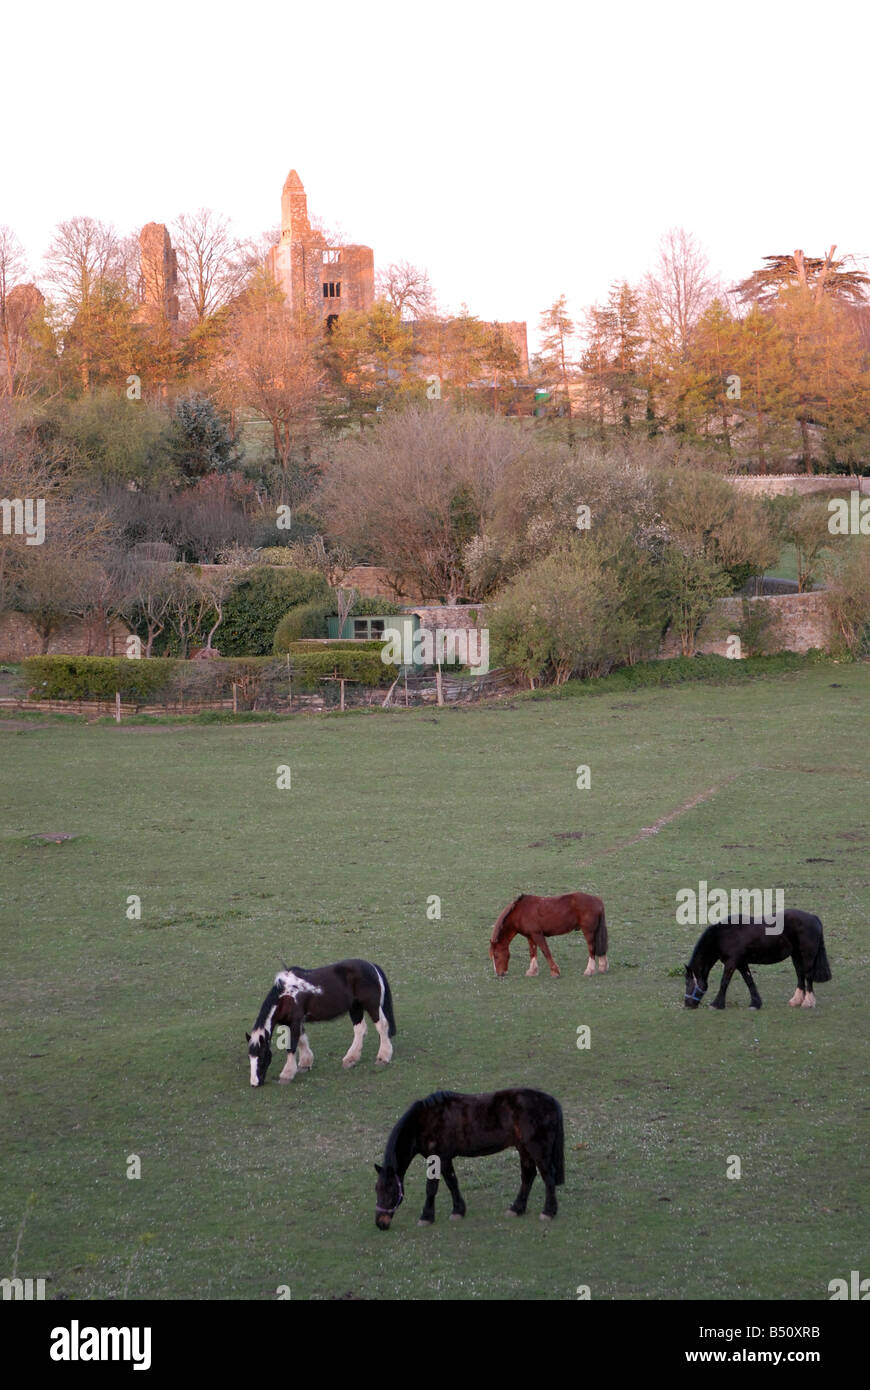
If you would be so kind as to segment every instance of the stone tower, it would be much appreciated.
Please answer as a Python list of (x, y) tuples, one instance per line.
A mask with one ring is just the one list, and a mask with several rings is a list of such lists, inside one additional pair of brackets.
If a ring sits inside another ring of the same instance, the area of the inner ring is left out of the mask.
[(170, 324), (178, 323), (179, 312), (177, 257), (171, 245), (169, 234), (164, 224), (150, 223), (144, 226), (140, 234), (140, 289), (141, 301), (147, 311), (156, 312)]
[(297, 172), (291, 169), (283, 187), (281, 203), (281, 240), (268, 254), (267, 268), (283, 294), (288, 308), (293, 312), (307, 315), (331, 328), (343, 310), (371, 310), (374, 300), (374, 269), (372, 248), (356, 245), (330, 246), (322, 232), (311, 228), (304, 187)]

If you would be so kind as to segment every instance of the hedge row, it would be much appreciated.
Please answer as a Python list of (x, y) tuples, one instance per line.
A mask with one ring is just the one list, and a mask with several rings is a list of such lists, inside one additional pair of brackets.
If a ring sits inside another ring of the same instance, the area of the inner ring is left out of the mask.
[(824, 652), (813, 649), (805, 653), (786, 652), (735, 660), (712, 654), (656, 660), (619, 668), (606, 676), (587, 680), (571, 680), (560, 686), (546, 686), (523, 694), (528, 699), (569, 699), (582, 696), (676, 686), (689, 682), (706, 681), (718, 684), (737, 684), (762, 676), (777, 676), (801, 671), (828, 659)]
[[(27, 658), (21, 666), (31, 698), (50, 700), (113, 700), (117, 691), (125, 701), (140, 704), (177, 703), (182, 700), (206, 702), (230, 697), (235, 683), (242, 700), (286, 698), (288, 685), (287, 657), (218, 658), (197, 663), (165, 658), (130, 659), (58, 655)], [(293, 690), (298, 693), (322, 690), (321, 678), (337, 674), (369, 687), (387, 687), (395, 677), (396, 670), (380, 660), (381, 643), (293, 643), (288, 653)]]
[(22, 664), (22, 672), (33, 699), (112, 700), (118, 691), (124, 700), (145, 703), (158, 698), (167, 687), (179, 662), (169, 658), (129, 659), (63, 655), (28, 657)]

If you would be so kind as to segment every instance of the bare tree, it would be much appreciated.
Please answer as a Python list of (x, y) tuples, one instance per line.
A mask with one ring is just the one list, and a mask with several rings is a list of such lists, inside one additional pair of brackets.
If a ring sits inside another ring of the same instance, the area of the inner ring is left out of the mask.
[(12, 348), (15, 336), (9, 310), (9, 293), (24, 274), (26, 264), (23, 248), (11, 228), (0, 224), (0, 343), (5, 361), (5, 389), (8, 395), (13, 396), (15, 388), (15, 369), (17, 352)]
[(444, 596), (451, 604), (467, 593), (466, 548), (473, 537), (484, 531), (491, 517), (496, 486), (508, 468), (529, 446), (527, 438), (504, 419), (474, 412), (461, 413), (447, 406), (432, 409), (412, 408), (384, 419), (376, 431), (340, 441), (318, 495), (329, 533), (356, 553), (412, 581), (419, 592), (429, 597)]
[(87, 217), (77, 217), (59, 224), (46, 256), (45, 279), (53, 291), (52, 302), (65, 335), (72, 333), (76, 341), (79, 370), (83, 391), (90, 391), (93, 360), (100, 354), (106, 325), (102, 311), (107, 299), (116, 305), (123, 302), (128, 294), (128, 249), (113, 227)]
[[(136, 557), (133, 562), (133, 567), (129, 606), (124, 615), (131, 621), (144, 625), (146, 633), (145, 657), (151, 657), (154, 641), (163, 631), (168, 620), (174, 597), (174, 565), (168, 561)], [(166, 545), (167, 552), (174, 553), (173, 548)]]
[(710, 269), (707, 257), (694, 235), (682, 228), (670, 229), (660, 240), (657, 264), (641, 283), (645, 315), (656, 337), (682, 355), (686, 352), (691, 333), (702, 313), (716, 296), (720, 286)]
[(87, 309), (101, 281), (108, 278), (125, 278), (127, 252), (123, 241), (112, 227), (88, 217), (77, 217), (58, 225), (46, 257), (45, 279), (55, 290), (54, 303), (68, 322)]
[(271, 427), (274, 458), (280, 474), (280, 500), (294, 504), (301, 500), (308, 486), (307, 470), (325, 373), (315, 352), (315, 342), (284, 308), (277, 295), (267, 292), (248, 295), (232, 315), (223, 339), (223, 355), (217, 368), (221, 401), (231, 410), (254, 409)]
[(241, 290), (251, 272), (251, 263), (255, 248), (240, 242), (232, 235), (230, 221), (209, 209), (201, 208), (194, 213), (180, 215), (173, 227), (175, 247), (180, 275), (190, 309), (197, 322), (202, 322), (217, 310), (231, 301)]
[(378, 298), (387, 299), (402, 319), (416, 319), (426, 317), (435, 312), (434, 292), (426, 271), (412, 265), (406, 261), (391, 264), (376, 275), (376, 291)]

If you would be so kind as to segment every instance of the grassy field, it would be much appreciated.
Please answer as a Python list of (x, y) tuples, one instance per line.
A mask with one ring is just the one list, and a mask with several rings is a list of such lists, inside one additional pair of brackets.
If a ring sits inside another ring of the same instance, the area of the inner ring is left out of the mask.
[[(594, 699), (523, 701), (482, 709), (343, 716), (234, 727), (93, 727), (25, 721), (3, 733), (2, 1169), (0, 1274), (26, 1277), (48, 1277), (48, 1296), (272, 1299), (286, 1285), (294, 1298), (572, 1299), (587, 1284), (593, 1298), (827, 1298), (828, 1282), (866, 1264), (867, 971), (870, 819), (867, 799), (869, 666), (821, 665), (796, 675), (729, 687), (700, 685)], [(538, 1222), (544, 1191), (536, 1181), (525, 1220), (504, 1218), (520, 1182), (515, 1152), (456, 1164), (469, 1216), (452, 1224), (443, 1185), (434, 1228), (417, 1228), (425, 1178), (420, 1159), (410, 1169), (406, 1202), (387, 1235), (374, 1229), (374, 1169), (390, 1127), (411, 1101), (437, 1088), (478, 1091), (517, 1083), (551, 1090), (565, 1108), (567, 1174), (555, 1223)], [(783, 887), (787, 902), (821, 915), (834, 976), (813, 1011), (786, 1008), (795, 980), (789, 963), (756, 971), (765, 1008), (755, 1014), (737, 976), (725, 1012), (683, 1010), (681, 974), (699, 929), (675, 925), (675, 893), (703, 879), (713, 887)], [(289, 1086), (277, 1085), (278, 1056), (265, 1089), (250, 1089), (244, 1037), (281, 962), (311, 966), (350, 955), (373, 959), (390, 975), (399, 1027), (393, 1065), (375, 1069), (373, 1029), (356, 1070), (340, 1069), (352, 1033), (347, 1019), (311, 1029), (316, 1066)], [(493, 918), (520, 891), (555, 893), (579, 889), (601, 894), (608, 909), (611, 973), (584, 979), (585, 946), (578, 936), (554, 944), (562, 978), (525, 979), (526, 951), (514, 951), (507, 980), (496, 982), (486, 953)], [(579, 764), (591, 766), (591, 790), (576, 788)], [(130, 894), (141, 897), (141, 921), (126, 918)], [(441, 897), (442, 920), (427, 920), (429, 896)], [(291, 789), (276, 788), (278, 766), (290, 765)], [(48, 831), (74, 835), (58, 845), (33, 838)], [(591, 1027), (591, 1048), (577, 1049), (578, 1026)], [(141, 1179), (127, 1178), (129, 1155), (140, 1157)], [(740, 1180), (725, 1177), (732, 1155), (741, 1158)], [(684, 807), (656, 833), (640, 833)]]

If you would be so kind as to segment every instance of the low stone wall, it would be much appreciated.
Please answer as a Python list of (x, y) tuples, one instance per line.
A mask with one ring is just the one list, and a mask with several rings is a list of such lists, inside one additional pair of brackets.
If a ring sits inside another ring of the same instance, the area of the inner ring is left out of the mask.
[(486, 626), (486, 604), (458, 605), (421, 605), (407, 604), (419, 617), (421, 627), (429, 630), (460, 629), (467, 630)]
[[(814, 648), (823, 649), (828, 647), (831, 637), (831, 624), (823, 591), (806, 592), (746, 599), (750, 605), (765, 605), (772, 617), (769, 639), (771, 649), (804, 653)], [(698, 634), (697, 649), (702, 654), (732, 655), (728, 647), (728, 635), (736, 633), (743, 620), (743, 599), (736, 597), (729, 597), (717, 601)], [(659, 658), (680, 656), (681, 648), (678, 636), (671, 632), (659, 652)]]
[(758, 496), (808, 494), (843, 490), (850, 491), (856, 488), (863, 493), (870, 494), (870, 477), (857, 478), (847, 475), (782, 474), (778, 475), (736, 475), (728, 477), (728, 481), (741, 491)]
[(412, 585), (403, 587), (398, 596), (389, 581), (395, 577), (385, 567), (370, 565), (361, 565), (353, 568), (347, 573), (342, 582), (343, 588), (355, 588), (361, 597), (372, 598), (388, 598), (401, 603), (412, 603), (421, 596)]
[[(78, 619), (66, 623), (56, 632), (49, 642), (47, 654), (106, 656), (126, 656), (126, 639), (131, 631), (120, 621), (113, 622), (108, 631), (102, 623), (88, 624)], [(0, 617), (0, 661), (17, 662), (29, 657), (43, 654), (41, 636), (25, 614), (8, 613)]]

